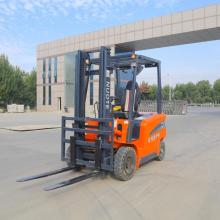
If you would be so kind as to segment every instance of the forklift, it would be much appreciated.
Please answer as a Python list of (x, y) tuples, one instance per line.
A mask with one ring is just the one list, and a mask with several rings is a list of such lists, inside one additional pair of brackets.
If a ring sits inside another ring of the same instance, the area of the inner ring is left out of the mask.
[[(111, 173), (118, 179), (124, 181), (130, 180), (134, 175), (135, 171), (144, 164), (154, 159), (159, 161), (163, 160), (165, 153), (165, 145), (166, 129), (165, 125), (166, 115), (162, 113), (161, 76), (161, 63), (157, 60), (130, 52), (126, 52), (112, 55), (110, 49), (106, 47), (102, 47), (98, 50), (88, 51), (78, 51), (76, 57), (74, 112), (74, 117), (62, 116), (61, 139), (61, 160), (67, 163), (66, 167), (53, 171), (19, 179), (18, 183), (50, 176), (72, 170), (77, 171), (87, 168), (88, 172), (74, 178), (43, 188), (47, 191), (52, 190), (69, 185), (100, 175)], [(157, 112), (147, 113), (142, 113), (138, 112), (138, 108), (140, 101), (140, 92), (136, 79), (137, 75), (142, 72), (144, 68), (157, 68)], [(97, 117), (86, 117), (86, 100), (88, 87), (89, 83), (93, 76), (98, 76), (98, 101), (96, 105)], [(115, 90), (114, 96), (111, 95), (112, 81), (114, 82)]]

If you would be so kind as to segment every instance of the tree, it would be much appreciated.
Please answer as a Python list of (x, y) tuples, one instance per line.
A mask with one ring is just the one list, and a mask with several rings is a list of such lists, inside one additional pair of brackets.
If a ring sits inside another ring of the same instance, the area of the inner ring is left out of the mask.
[(214, 100), (218, 103), (220, 103), (220, 79), (219, 79), (214, 82), (213, 91), (213, 96)]
[[(163, 100), (169, 100), (170, 86), (169, 85), (165, 85), (162, 89), (162, 96)], [(172, 88), (171, 89), (172, 91)]]
[(200, 99), (200, 95), (195, 84), (191, 82), (190, 82), (186, 84), (185, 87), (186, 94), (186, 98), (188, 102), (188, 103), (197, 102), (198, 99)]
[(174, 99), (177, 100), (186, 100), (186, 88), (185, 84), (177, 84), (174, 89)]
[(24, 93), (25, 91), (24, 97), (24, 101), (25, 105), (30, 105), (28, 106), (35, 107), (36, 105), (36, 77), (37, 75), (36, 70), (32, 70), (30, 74), (26, 74), (24, 78), (24, 83), (25, 87), (23, 88), (25, 88)]
[(140, 87), (141, 98), (142, 100), (146, 100), (148, 96), (149, 92), (149, 86), (147, 82), (143, 81), (142, 81), (139, 87)]
[(196, 85), (196, 86), (201, 98), (201, 103), (210, 102), (212, 102), (212, 88), (208, 80), (201, 80), (203, 81), (199, 81)]
[(7, 56), (3, 55), (1, 55), (0, 58), (0, 97), (2, 102), (4, 106), (13, 102), (16, 101), (18, 94), (20, 94), (20, 85), (22, 81), (22, 77), (21, 74), (18, 73), (18, 69), (15, 69), (9, 62)]
[(12, 66), (9, 62), (8, 58), (4, 55), (0, 55), (0, 103), (1, 107), (6, 107), (7, 104), (11, 104), (13, 103), (20, 104), (24, 104), (34, 106), (36, 101), (36, 71), (32, 71), (30, 75), (21, 70), (20, 68)]
[(11, 83), (12, 86), (10, 94), (10, 103), (24, 104), (23, 101), (24, 101), (25, 91), (25, 86), (24, 81), (25, 73), (21, 71), (18, 67), (15, 67), (13, 71), (13, 79)]
[(149, 86), (149, 95), (148, 96), (149, 100), (156, 100), (157, 94), (157, 85), (153, 85)]

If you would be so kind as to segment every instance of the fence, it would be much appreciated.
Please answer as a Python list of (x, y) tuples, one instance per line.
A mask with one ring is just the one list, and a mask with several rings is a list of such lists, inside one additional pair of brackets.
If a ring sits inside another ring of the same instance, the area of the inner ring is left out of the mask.
[[(187, 102), (185, 101), (162, 101), (162, 112), (169, 115), (183, 115), (187, 114)], [(156, 105), (157, 107), (156, 101), (143, 101), (140, 103), (139, 110), (141, 112), (156, 112), (157, 110)]]

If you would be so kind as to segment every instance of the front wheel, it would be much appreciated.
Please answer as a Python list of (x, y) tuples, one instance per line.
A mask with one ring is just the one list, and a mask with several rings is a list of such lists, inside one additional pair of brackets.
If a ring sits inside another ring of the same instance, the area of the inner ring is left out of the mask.
[(166, 146), (165, 148), (165, 143), (166, 142), (162, 141), (160, 143), (160, 150), (159, 154), (156, 158), (157, 161), (162, 161), (164, 159), (166, 150), (165, 151)]
[(119, 148), (114, 157), (114, 174), (117, 179), (121, 180), (126, 181), (132, 178), (136, 170), (136, 154), (135, 150), (131, 147), (127, 147), (125, 146)]

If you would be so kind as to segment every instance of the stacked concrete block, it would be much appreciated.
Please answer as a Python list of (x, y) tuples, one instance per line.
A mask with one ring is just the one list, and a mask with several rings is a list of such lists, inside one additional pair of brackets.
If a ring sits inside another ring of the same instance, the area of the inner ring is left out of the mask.
[(24, 105), (10, 104), (12, 105), (7, 105), (7, 112), (10, 113), (24, 113)]

